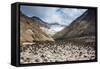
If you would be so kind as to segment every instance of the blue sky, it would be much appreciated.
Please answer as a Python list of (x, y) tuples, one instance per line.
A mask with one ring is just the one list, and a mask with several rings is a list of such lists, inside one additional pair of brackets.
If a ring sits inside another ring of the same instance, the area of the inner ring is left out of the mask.
[(68, 25), (74, 20), (78, 17), (82, 15), (87, 9), (83, 9), (71, 8), (67, 8), (53, 7), (47, 7), (33, 6), (21, 6), (20, 9), (22, 12), (23, 13), (28, 16), (30, 17), (35, 16), (39, 17), (40, 18), (44, 21), (48, 23), (55, 23), (56, 22), (60, 24), (67, 25)]

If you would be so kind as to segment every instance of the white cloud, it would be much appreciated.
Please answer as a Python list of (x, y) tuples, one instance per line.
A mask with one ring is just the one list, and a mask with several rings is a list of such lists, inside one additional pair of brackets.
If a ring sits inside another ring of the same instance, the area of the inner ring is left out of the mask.
[(30, 16), (36, 16), (40, 18), (44, 21), (50, 23), (58, 22), (60, 24), (68, 25), (74, 20), (81, 15), (86, 11), (86, 9), (82, 9), (72, 8), (62, 8), (50, 7), (46, 7), (32, 6), (21, 6), (21, 11), (28, 16), (32, 17)]

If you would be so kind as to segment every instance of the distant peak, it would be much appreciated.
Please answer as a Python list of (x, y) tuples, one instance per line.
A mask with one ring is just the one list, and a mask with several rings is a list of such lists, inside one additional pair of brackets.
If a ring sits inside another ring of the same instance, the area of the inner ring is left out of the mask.
[(42, 20), (40, 18), (36, 16), (33, 16), (30, 18), (35, 19)]
[(59, 23), (55, 22), (57, 23), (50, 23), (54, 25), (59, 25)]
[(49, 25), (58, 25), (65, 26), (65, 25), (57, 23), (57, 22), (53, 23), (49, 23)]

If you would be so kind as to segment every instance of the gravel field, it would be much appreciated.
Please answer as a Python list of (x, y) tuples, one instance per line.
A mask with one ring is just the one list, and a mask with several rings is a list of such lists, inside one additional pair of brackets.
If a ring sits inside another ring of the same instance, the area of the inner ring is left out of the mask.
[(70, 61), (85, 60), (92, 60), (96, 58), (95, 53), (96, 49), (95, 51), (95, 44), (94, 42), (86, 43), (82, 42), (84, 43), (78, 42), (79, 43), (70, 41), (66, 41), (58, 40), (60, 41), (51, 42), (47, 41), (49, 42), (35, 42), (35, 44), (29, 45), (28, 44), (20, 47), (20, 62), (21, 64), (32, 63), (42, 63), (51, 62)]

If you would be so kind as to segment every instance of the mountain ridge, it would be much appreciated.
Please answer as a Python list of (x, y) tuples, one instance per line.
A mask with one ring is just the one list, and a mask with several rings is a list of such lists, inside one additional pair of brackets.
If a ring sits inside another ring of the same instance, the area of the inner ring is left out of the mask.
[(93, 11), (95, 10), (89, 9), (79, 17), (73, 21), (70, 25), (66, 27), (62, 30), (61, 31), (56, 33), (53, 37), (55, 39), (61, 39), (72, 38), (77, 36), (81, 36), (85, 35), (83, 36), (91, 35), (95, 35), (95, 19), (96, 21), (95, 13), (97, 12)]
[(21, 43), (26, 42), (40, 41), (47, 41), (45, 40), (50, 41), (54, 41), (52, 37), (48, 35), (39, 28), (39, 26), (40, 26), (42, 25), (38, 25), (39, 23), (38, 24), (34, 21), (30, 18), (24, 15), (20, 15), (20, 41)]

